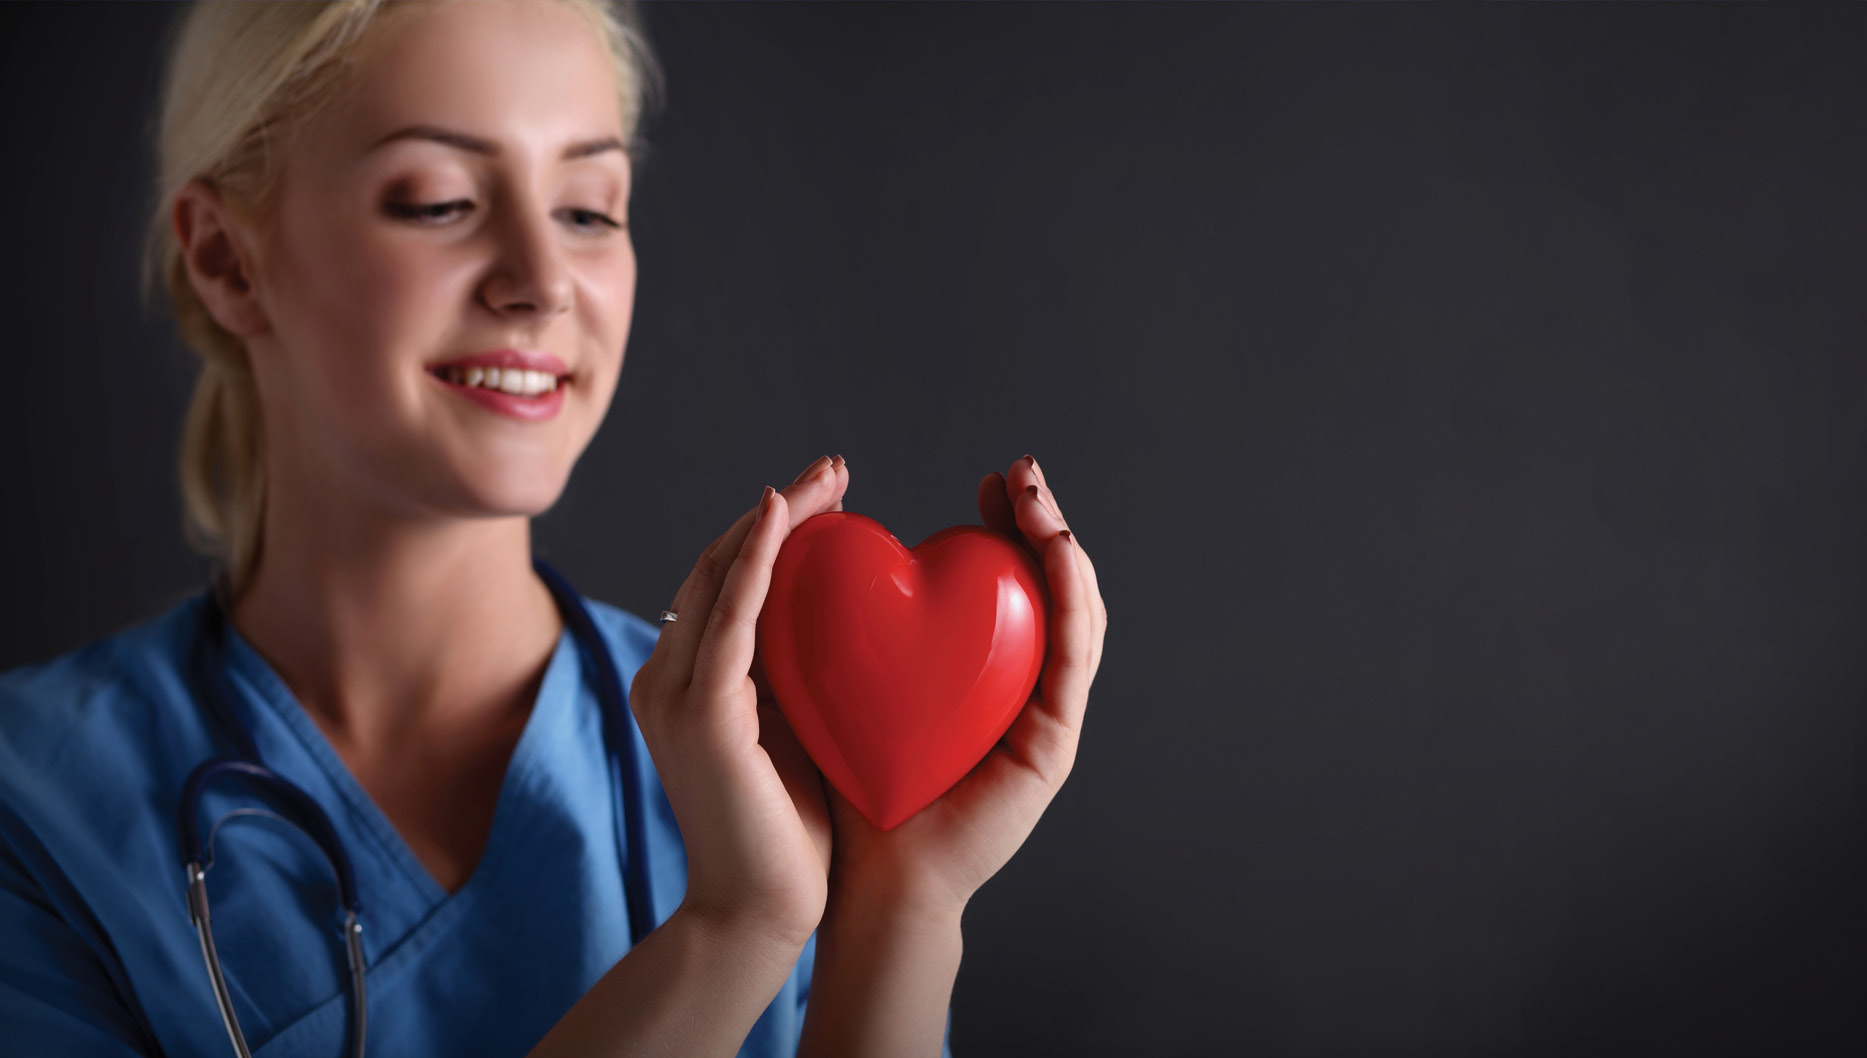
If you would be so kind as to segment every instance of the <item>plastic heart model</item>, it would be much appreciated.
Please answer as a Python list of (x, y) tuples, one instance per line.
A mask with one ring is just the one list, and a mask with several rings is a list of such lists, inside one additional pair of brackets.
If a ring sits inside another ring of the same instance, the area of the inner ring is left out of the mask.
[(937, 799), (985, 756), (1013, 722), (1034, 689), (1045, 655), (1049, 600), (1042, 567), (1019, 543), (982, 526), (956, 526), (935, 533), (910, 551), (873, 519), (847, 512), (827, 512), (807, 519), (791, 532), (775, 561), (757, 632), (758, 653), (770, 690), (805, 750), (831, 784), (877, 828), (890, 830)]

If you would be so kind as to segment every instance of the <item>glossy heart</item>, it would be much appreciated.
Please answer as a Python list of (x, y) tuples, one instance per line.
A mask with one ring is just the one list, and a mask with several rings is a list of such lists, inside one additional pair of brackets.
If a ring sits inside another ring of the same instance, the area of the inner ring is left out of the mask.
[(975, 525), (940, 530), (910, 551), (876, 521), (850, 512), (827, 512), (806, 520), (790, 533), (776, 560), (757, 632), (759, 659), (772, 694), (807, 752), (830, 783), (876, 827), (889, 830), (937, 799), (984, 757), (1012, 723), (1035, 687), (1044, 660), (1049, 601), (1042, 568), (1027, 550), (996, 531)]

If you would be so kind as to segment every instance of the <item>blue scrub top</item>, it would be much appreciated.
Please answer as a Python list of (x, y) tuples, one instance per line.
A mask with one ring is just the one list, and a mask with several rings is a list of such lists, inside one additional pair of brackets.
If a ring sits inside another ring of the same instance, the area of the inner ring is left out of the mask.
[[(267, 766), (305, 790), (327, 812), (356, 870), (368, 972), (368, 1049), (375, 1054), (524, 1055), (624, 953), (631, 943), (623, 877), (622, 798), (644, 799), (651, 903), (657, 923), (674, 911), (685, 893), (686, 859), (674, 816), (635, 723), (628, 725), (641, 788), (627, 790), (605, 747), (595, 671), (567, 628), (560, 638), (505, 776), (484, 856), (465, 885), (450, 896), (433, 880), (268, 664), (229, 622), (226, 653), (235, 700)], [(77, 1055), (212, 1055), (231, 1051), (186, 907), (175, 812), (184, 780), (197, 763), (232, 749), (192, 694), (186, 665), (204, 597), (195, 595), (153, 620), (41, 664), (0, 673), (0, 1026), (18, 1053)], [(240, 1023), (256, 1054), (324, 1058), (345, 1053), (349, 1001), (334, 877), (314, 841), (268, 815), (231, 815), (218, 832), (207, 877), (215, 938)], [(815, 937), (743, 1046), (745, 1058), (795, 1055), (816, 947)], [(656, 641), (656, 625), (593, 599), (587, 603), (627, 688)], [(215, 784), (202, 809), (202, 823), (265, 803), (231, 781)]]

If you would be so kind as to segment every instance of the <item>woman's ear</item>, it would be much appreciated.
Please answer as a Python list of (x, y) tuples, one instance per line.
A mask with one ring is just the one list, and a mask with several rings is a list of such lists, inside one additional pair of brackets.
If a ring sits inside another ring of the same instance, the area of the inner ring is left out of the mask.
[(191, 285), (209, 313), (222, 328), (238, 337), (247, 338), (266, 333), (270, 328), (251, 281), (251, 261), (229, 209), (217, 190), (198, 177), (178, 191), (172, 209), (171, 219)]

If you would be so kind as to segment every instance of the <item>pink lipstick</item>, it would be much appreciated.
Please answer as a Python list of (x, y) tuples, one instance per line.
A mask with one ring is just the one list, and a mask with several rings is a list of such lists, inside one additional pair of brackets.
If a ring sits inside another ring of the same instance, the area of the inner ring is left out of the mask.
[(561, 410), (565, 389), (570, 381), (568, 370), (560, 359), (547, 353), (512, 349), (500, 349), (428, 365), (430, 375), (461, 396), (495, 412), (526, 421), (539, 421), (551, 419)]

